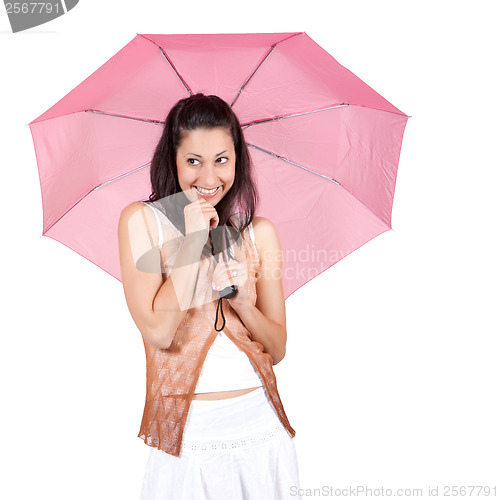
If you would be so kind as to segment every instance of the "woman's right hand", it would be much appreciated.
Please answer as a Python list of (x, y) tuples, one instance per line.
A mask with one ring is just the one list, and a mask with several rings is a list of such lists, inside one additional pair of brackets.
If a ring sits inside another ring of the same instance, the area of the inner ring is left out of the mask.
[(212, 204), (198, 194), (194, 188), (191, 189), (185, 193), (189, 200), (193, 200), (191, 204), (185, 205), (184, 212), (186, 236), (191, 235), (197, 240), (200, 239), (200, 243), (205, 244), (208, 238), (209, 230), (218, 226), (219, 218), (216, 210)]

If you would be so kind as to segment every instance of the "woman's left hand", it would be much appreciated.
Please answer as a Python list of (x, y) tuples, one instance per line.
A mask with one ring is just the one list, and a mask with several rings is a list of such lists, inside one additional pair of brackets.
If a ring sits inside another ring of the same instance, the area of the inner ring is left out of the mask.
[[(240, 307), (248, 305), (249, 301), (247, 286), (247, 282), (249, 278), (247, 265), (245, 260), (239, 262), (236, 260), (232, 259), (226, 262), (222, 258), (222, 254), (219, 253), (218, 262), (214, 271), (212, 287), (215, 290), (219, 291), (232, 285), (238, 286), (236, 296), (228, 300), (231, 306), (236, 310)], [(233, 271), (237, 271), (237, 276), (233, 276)]]

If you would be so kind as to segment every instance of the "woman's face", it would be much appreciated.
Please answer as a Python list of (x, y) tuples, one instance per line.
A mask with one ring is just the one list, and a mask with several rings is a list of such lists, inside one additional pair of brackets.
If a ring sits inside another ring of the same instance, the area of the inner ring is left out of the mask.
[[(201, 128), (189, 132), (187, 136), (182, 140), (177, 152), (176, 162), (179, 185), (183, 192), (194, 188), (200, 197), (204, 198), (214, 206), (222, 199), (234, 183), (236, 157), (232, 138), (228, 129), (222, 128), (207, 129)], [(210, 193), (202, 192), (199, 188), (211, 191), (216, 190)]]

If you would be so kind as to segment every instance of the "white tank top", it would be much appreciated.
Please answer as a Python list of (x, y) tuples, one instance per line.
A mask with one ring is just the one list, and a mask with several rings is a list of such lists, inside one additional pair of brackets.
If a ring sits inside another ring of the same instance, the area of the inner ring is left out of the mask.
[[(225, 391), (261, 387), (263, 384), (256, 370), (255, 370), (248, 357), (240, 348), (229, 339), (222, 328), (216, 337), (208, 352), (202, 367), (198, 381), (195, 390), (195, 394), (211, 392)], [(159, 240), (159, 247), (163, 246), (163, 232), (161, 222), (156, 208), (152, 206), (148, 205), (152, 208), (158, 224)], [(250, 223), (249, 230), (253, 242), (255, 245), (255, 237), (252, 223)]]

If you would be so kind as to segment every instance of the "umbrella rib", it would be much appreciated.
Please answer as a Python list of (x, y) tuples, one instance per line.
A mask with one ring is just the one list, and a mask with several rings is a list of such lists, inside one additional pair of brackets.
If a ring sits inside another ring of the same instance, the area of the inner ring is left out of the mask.
[(163, 121), (150, 119), (133, 117), (132, 116), (117, 114), (104, 112), (102, 111), (91, 109), (87, 109), (83, 111), (86, 112), (91, 112), (93, 113), (116, 117), (146, 122), (158, 124), (164, 124), (165, 122)]
[(253, 125), (262, 123), (284, 119), (299, 116), (305, 115), (327, 110), (350, 106), (350, 104), (346, 103), (342, 103), (340, 104), (314, 110), (296, 113), (290, 114), (281, 115), (270, 118), (255, 120), (251, 122), (243, 123), (241, 128), (247, 128)]
[(194, 95), (193, 94), (191, 90), (185, 81), (177, 70), (173, 63), (165, 52), (163, 48), (154, 41), (142, 34), (137, 34), (140, 36), (144, 38), (154, 44), (159, 48), (163, 55), (167, 60), (178, 77), (190, 95)]
[(233, 107), (233, 106), (240, 95), (242, 91), (260, 67), (271, 53), (278, 44), (290, 39), (291, 38), (298, 35), (302, 34), (305, 32), (300, 32), (292, 35), (282, 40), (280, 40), (272, 45), (270, 49), (264, 57), (244, 83), (240, 88), (238, 92), (230, 106)]
[(387, 223), (380, 218), (381, 217), (377, 214), (357, 196), (338, 181), (330, 177), (326, 176), (308, 168), (298, 164), (282, 156), (247, 142), (246, 144), (251, 147), (257, 149), (278, 159), (286, 162), (292, 165), (296, 166), (321, 177), (327, 180), (335, 183), (341, 187), (345, 190), (362, 204), (380, 220), (385, 224)]
[(79, 203), (94, 191), (103, 187), (110, 183), (111, 183), (133, 173), (134, 173), (150, 165), (151, 163), (151, 162), (128, 172), (112, 179), (101, 184), (93, 188), (89, 191), (81, 198), (77, 201), (65, 212), (45, 230), (44, 234), (46, 233), (69, 212)]
[(251, 147), (259, 150), (276, 158), (286, 162), (303, 169), (321, 177), (329, 181), (331, 181), (341, 186), (341, 183), (334, 179), (314, 171), (296, 163), (282, 156), (272, 152), (264, 149), (258, 146), (251, 144), (247, 142), (246, 144)]
[(152, 164), (150, 162), (148, 163), (119, 176), (116, 177), (94, 187), (89, 193), (105, 186), (110, 183), (114, 182), (126, 176), (136, 172)]
[(274, 117), (262, 119), (255, 120), (250, 122), (242, 123), (241, 126), (245, 129), (253, 125), (284, 119), (305, 115), (322, 111), (344, 107), (349, 106), (357, 106), (384, 112), (396, 114), (400, 116), (407, 116), (396, 112), (375, 108), (349, 103), (343, 103), (335, 105), (326, 107), (314, 110), (283, 115), (279, 115)]
[(232, 108), (238, 98), (243, 90), (250, 80), (254, 75), (259, 68), (264, 62), (274, 49), (276, 47), (277, 43), (273, 44), (270, 49), (264, 57), (251, 74), (246, 80), (240, 88), (232, 102), (230, 106)]

